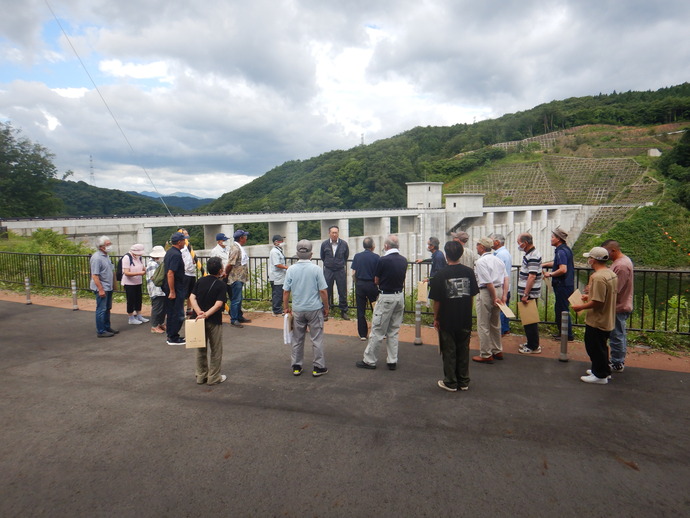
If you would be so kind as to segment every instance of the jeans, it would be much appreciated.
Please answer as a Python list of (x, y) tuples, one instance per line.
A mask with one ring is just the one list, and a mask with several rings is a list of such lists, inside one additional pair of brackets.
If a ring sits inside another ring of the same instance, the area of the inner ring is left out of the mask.
[(630, 316), (630, 313), (616, 313), (615, 324), (614, 329), (610, 332), (609, 343), (611, 354), (611, 363), (623, 365), (624, 364), (627, 351), (627, 337), (626, 333), (627, 321)]
[(228, 286), (230, 298), (230, 314), (232, 323), (242, 322), (244, 319), (241, 307), (243, 295), (243, 289), (244, 283), (240, 281), (235, 281)]
[(569, 309), (570, 305), (568, 299), (572, 294), (574, 290), (572, 287), (567, 287), (563, 285), (553, 285), (553, 288), (555, 296), (555, 319), (557, 326), (557, 333), (561, 334), (561, 320), (563, 311), (568, 312), (568, 340), (573, 340), (571, 317), (570, 319)]
[(97, 333), (101, 334), (111, 329), (110, 315), (112, 307), (112, 291), (105, 291), (105, 296), (101, 298), (96, 290), (95, 292), (97, 305), (96, 308), (95, 318), (96, 322)]
[(283, 313), (283, 284), (275, 284), (272, 280), (270, 282), (272, 289), (272, 309), (273, 313), (279, 315)]

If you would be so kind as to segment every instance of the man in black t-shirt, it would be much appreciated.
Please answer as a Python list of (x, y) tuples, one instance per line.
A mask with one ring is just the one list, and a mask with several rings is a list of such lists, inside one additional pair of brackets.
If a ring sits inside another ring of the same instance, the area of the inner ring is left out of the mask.
[[(225, 283), (219, 279), (223, 273), (222, 259), (218, 257), (211, 257), (206, 264), (209, 275), (201, 278), (194, 287), (190, 299), (193, 308), (197, 315), (196, 320), (205, 319), (205, 334), (207, 347), (201, 348), (197, 349), (196, 356), (196, 379), (198, 385), (206, 383), (213, 385), (226, 381), (226, 376), (220, 374), (222, 358), (222, 312), (227, 299), (227, 291)], [(211, 357), (207, 359), (207, 348)]]
[(167, 340), (167, 345), (185, 345), (185, 340), (178, 335), (185, 317), (184, 312), (184, 302), (187, 297), (184, 287), (185, 268), (180, 249), (185, 246), (185, 237), (183, 233), (177, 232), (171, 236), (170, 242), (172, 246), (166, 253), (163, 264), (166, 273), (164, 279), (162, 288), (166, 296), (166, 304), (167, 322), (166, 326)]
[(472, 269), (459, 263), (464, 251), (462, 245), (456, 241), (449, 241), (444, 248), (448, 266), (438, 271), (431, 280), (429, 297), (434, 301), (434, 326), (438, 331), (444, 371), (444, 379), (437, 382), (439, 387), (448, 391), (467, 390), (469, 386), (469, 346), (472, 324), (472, 311), (473, 297), (478, 294), (479, 290), (475, 275)]

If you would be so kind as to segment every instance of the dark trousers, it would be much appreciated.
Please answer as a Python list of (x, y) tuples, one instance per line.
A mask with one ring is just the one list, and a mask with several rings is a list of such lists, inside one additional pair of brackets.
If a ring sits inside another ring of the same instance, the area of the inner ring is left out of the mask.
[(599, 378), (605, 378), (611, 374), (609, 362), (609, 355), (607, 343), (611, 331), (604, 331), (600, 329), (586, 325), (585, 332), (585, 345), (586, 351), (590, 358), (591, 362), (591, 370), (594, 375)]
[(453, 388), (465, 387), (469, 385), (470, 380), (469, 375), (469, 346), (471, 330), (447, 331), (439, 330), (439, 341), (443, 364), (444, 378), (444, 382), (448, 387)]
[(142, 285), (141, 284), (137, 285), (123, 285), (125, 290), (126, 298), (126, 305), (127, 313), (131, 314), (136, 311), (139, 314), (141, 314), (142, 304)]
[(329, 304), (331, 304), (333, 299), (333, 287), (334, 281), (338, 291), (339, 301), (339, 309), (343, 312), (347, 312), (348, 307), (347, 302), (346, 273), (344, 269), (334, 270), (330, 270), (324, 267), (324, 275), (327, 285), (328, 296)]
[[(555, 318), (557, 326), (557, 333), (561, 334), (561, 316), (563, 311), (569, 312), (570, 305), (568, 299), (575, 289), (561, 285), (553, 285), (553, 288), (555, 296), (555, 311), (556, 313)], [(568, 328), (567, 332), (569, 341), (573, 339), (571, 318), (568, 312)]]
[(539, 332), (538, 323), (532, 323), (534, 324), (524, 325), (524, 330), (527, 340), (527, 347), (535, 351), (539, 346)]
[(171, 299), (166, 296), (166, 314), (167, 318), (166, 331), (168, 339), (175, 339), (180, 338), (179, 332), (185, 317), (184, 314), (184, 308), (185, 296), (184, 289), (176, 292), (176, 299)]
[(276, 284), (272, 281), (270, 281), (271, 286), (272, 290), (272, 309), (273, 313), (279, 315), (283, 313), (283, 284)]
[[(502, 313), (504, 312), (500, 312), (501, 333), (502, 335), (510, 331), (510, 326), (509, 328), (510, 321), (511, 320)], [(509, 291), (507, 297), (506, 301), (506, 305), (508, 305), (510, 301), (510, 293)]]
[(366, 313), (367, 303), (372, 304), (377, 300), (379, 293), (377, 286), (375, 285), (373, 281), (361, 281), (357, 280), (355, 289), (356, 297), (357, 319), (358, 334), (360, 338), (366, 338), (368, 334), (368, 327), (366, 319)]

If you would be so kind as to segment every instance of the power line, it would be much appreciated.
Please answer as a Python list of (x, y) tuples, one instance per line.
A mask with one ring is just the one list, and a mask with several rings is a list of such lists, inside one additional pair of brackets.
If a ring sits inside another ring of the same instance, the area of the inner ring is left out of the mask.
[[(44, 0), (60, 29), (78, 60), (102, 101), (107, 110), (121, 134), (130, 150), (133, 156), (135, 156), (135, 151), (127, 136), (97, 85), (88, 70), (85, 64), (81, 58), (51, 6), (48, 0)], [(145, 174), (153, 188), (158, 195), (166, 210), (177, 227), (176, 219), (171, 212), (164, 199), (151, 178), (147, 170), (143, 165), (139, 165)]]

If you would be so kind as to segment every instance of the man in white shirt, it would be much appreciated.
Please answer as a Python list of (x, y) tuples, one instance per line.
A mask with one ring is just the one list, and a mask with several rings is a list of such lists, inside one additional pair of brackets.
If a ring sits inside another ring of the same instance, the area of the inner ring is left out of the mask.
[(283, 315), (283, 286), (286, 274), (288, 268), (282, 248), (284, 237), (279, 235), (274, 235), (272, 239), (274, 247), (270, 251), (269, 255), (268, 278), (272, 288), (272, 309), (274, 317)]
[(223, 270), (223, 274), (227, 266), (229, 257), (229, 250), (227, 246), (227, 241), (229, 238), (223, 233), (218, 233), (216, 236), (217, 245), (211, 250), (210, 257), (218, 257), (222, 260)]
[(495, 360), (503, 360), (499, 314), (500, 314), (499, 304), (504, 303), (508, 292), (509, 278), (506, 274), (505, 265), (502, 260), (492, 254), (493, 240), (487, 237), (483, 237), (477, 241), (476, 249), (479, 257), (475, 264), (475, 272), (479, 289), (479, 295), (476, 300), (477, 326), (480, 345), (480, 355), (472, 358), (474, 362), (485, 363), (491, 363)]

